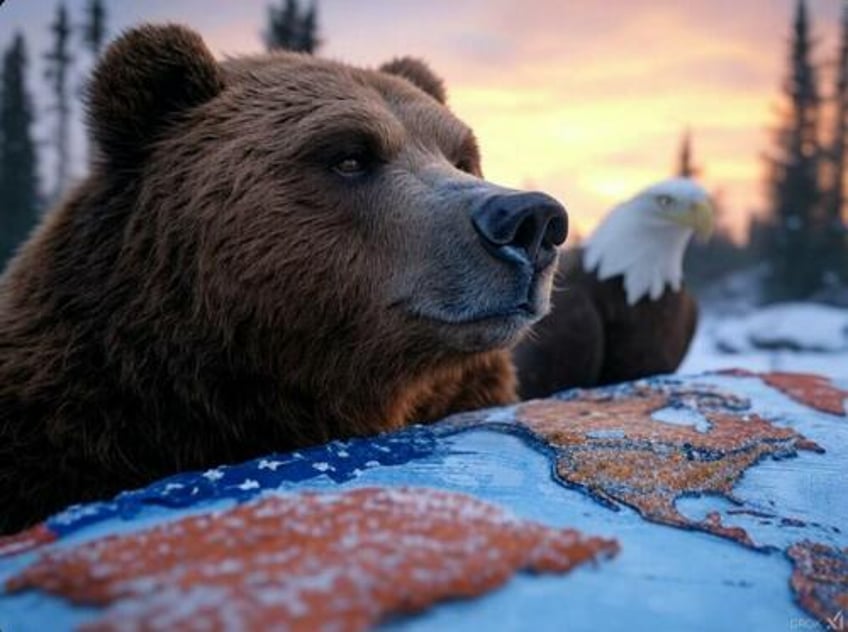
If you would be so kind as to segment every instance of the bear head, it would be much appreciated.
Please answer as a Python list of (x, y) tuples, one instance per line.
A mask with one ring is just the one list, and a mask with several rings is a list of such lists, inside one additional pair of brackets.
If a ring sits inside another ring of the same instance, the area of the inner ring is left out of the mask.
[(443, 84), (420, 60), (398, 59), (377, 70), (363, 70), (301, 54), (283, 53), (217, 63), (197, 35), (181, 27), (145, 27), (129, 33), (111, 47), (96, 72), (90, 95), (89, 122), (98, 151), (97, 168), (106, 177), (139, 190), (131, 222), (162, 252), (149, 252), (152, 274), (193, 274), (191, 302), (209, 319), (255, 327), (268, 349), (288, 347), (293, 337), (305, 343), (310, 356), (329, 344), (358, 346), (368, 339), (404, 355), (434, 349), (441, 353), (471, 353), (506, 347), (547, 311), (555, 250), (566, 235), (566, 216), (556, 202), (542, 194), (523, 194), (484, 181), (474, 132), (447, 109)]

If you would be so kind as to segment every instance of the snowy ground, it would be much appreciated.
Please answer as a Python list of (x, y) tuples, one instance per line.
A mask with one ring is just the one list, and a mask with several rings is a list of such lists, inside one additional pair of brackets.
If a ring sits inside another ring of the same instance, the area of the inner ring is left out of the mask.
[(745, 314), (716, 314), (705, 310), (691, 348), (679, 371), (685, 374), (728, 368), (744, 368), (757, 371), (785, 371), (815, 373), (842, 380), (848, 380), (848, 310), (807, 303), (789, 303), (762, 308)]

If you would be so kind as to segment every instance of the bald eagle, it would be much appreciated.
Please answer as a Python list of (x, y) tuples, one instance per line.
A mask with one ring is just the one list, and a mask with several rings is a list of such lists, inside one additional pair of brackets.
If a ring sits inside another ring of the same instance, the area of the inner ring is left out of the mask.
[(538, 323), (513, 352), (523, 399), (547, 396), (559, 390), (620, 382), (676, 370), (687, 351), (697, 323), (697, 304), (683, 286), (682, 262), (686, 247), (693, 235), (706, 239), (713, 229), (713, 211), (706, 191), (691, 179), (675, 178), (653, 185), (612, 210), (582, 247), (562, 254), (553, 296), (551, 313)]

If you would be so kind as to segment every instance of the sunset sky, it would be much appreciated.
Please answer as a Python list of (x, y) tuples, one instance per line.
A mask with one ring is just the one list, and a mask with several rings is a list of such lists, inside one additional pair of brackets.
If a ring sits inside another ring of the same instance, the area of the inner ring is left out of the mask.
[[(692, 129), (696, 161), (704, 170), (702, 181), (712, 190), (721, 192), (729, 224), (739, 233), (749, 212), (764, 208), (762, 154), (768, 150), (784, 73), (794, 0), (631, 0), (616, 3), (591, 0), (318, 0), (323, 55), (373, 67), (395, 55), (412, 54), (426, 59), (447, 81), (451, 108), (476, 129), (482, 147), (487, 178), (502, 184), (540, 188), (557, 196), (568, 208), (574, 224), (584, 235), (615, 204), (641, 187), (672, 174), (683, 128)], [(216, 55), (259, 51), (268, 0), (107, 0), (112, 34), (140, 20), (185, 22), (202, 33)], [(15, 29), (25, 31), (34, 63), (29, 82), (41, 105), (47, 107), (39, 58), (50, 42), (46, 31), (57, 3), (52, 0), (8, 0), (0, 9), (0, 46), (6, 48)], [(825, 64), (835, 59), (840, 5), (838, 0), (810, 0), (809, 5), (817, 43), (816, 59)], [(68, 1), (71, 13), (79, 20), (85, 0)], [(37, 132), (42, 140), (50, 137), (50, 126), (41, 123)]]

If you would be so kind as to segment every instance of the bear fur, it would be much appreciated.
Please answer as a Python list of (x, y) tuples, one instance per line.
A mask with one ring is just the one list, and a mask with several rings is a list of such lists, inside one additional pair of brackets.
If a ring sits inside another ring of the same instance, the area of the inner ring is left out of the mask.
[[(9, 532), (30, 525), (71, 503), (100, 499), (182, 470), (204, 468), (344, 437), (373, 434), (458, 411), (514, 402), (516, 383), (508, 351), (531, 322), (514, 318), (473, 318), (500, 310), (516, 284), (512, 270), (483, 251), (467, 219), (471, 203), (496, 187), (481, 179), (478, 150), (471, 130), (447, 109), (443, 84), (420, 60), (398, 59), (375, 71), (298, 54), (282, 53), (216, 62), (198, 35), (179, 26), (145, 26), (127, 33), (111, 45), (95, 72), (88, 94), (88, 123), (95, 150), (90, 176), (49, 213), (0, 279), (0, 531)], [(546, 312), (551, 276), (546, 270), (538, 277), (538, 313)]]

